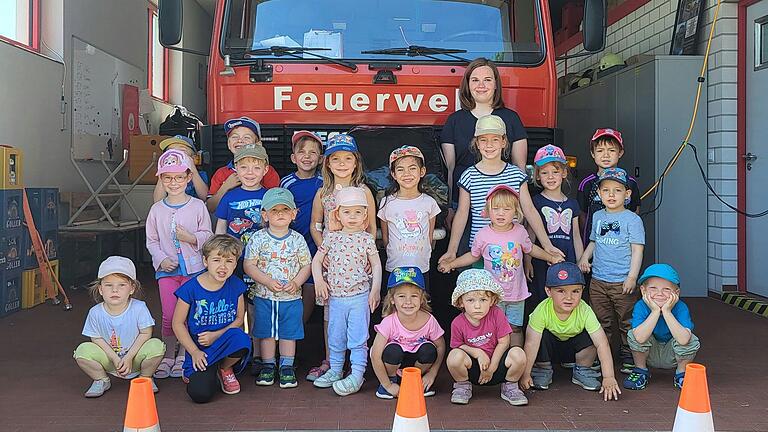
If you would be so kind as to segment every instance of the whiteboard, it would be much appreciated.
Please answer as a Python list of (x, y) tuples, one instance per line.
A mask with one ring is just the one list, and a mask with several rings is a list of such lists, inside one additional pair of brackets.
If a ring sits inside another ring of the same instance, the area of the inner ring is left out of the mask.
[(146, 77), (143, 70), (119, 59), (78, 38), (73, 36), (71, 84), (72, 92), (72, 143), (75, 159), (86, 160), (100, 160), (102, 151), (106, 160), (121, 160), (123, 146), (121, 134), (121, 85), (128, 84), (143, 90)]

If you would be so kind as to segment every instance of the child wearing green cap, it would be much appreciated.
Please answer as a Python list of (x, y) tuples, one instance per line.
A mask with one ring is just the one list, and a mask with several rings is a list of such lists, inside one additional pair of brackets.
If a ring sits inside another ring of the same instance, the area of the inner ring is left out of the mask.
[(674, 268), (667, 264), (653, 264), (646, 269), (639, 280), (642, 297), (634, 306), (632, 317), (632, 326), (627, 335), (635, 366), (630, 375), (624, 380), (623, 387), (633, 390), (640, 390), (646, 388), (650, 375), (649, 366), (662, 369), (676, 369), (673, 382), (676, 388), (682, 388), (686, 365), (693, 360), (700, 347), (699, 338), (692, 333), (693, 325), (689, 309), (680, 298), (680, 278)]

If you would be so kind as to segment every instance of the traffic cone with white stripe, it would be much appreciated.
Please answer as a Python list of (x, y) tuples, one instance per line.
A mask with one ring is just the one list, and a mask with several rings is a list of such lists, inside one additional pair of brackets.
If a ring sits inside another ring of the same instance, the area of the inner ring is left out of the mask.
[(714, 432), (714, 428), (709, 396), (706, 374), (706, 367), (700, 364), (691, 363), (686, 366), (685, 376), (674, 423), (673, 432)]
[(152, 385), (151, 378), (143, 377), (132, 379), (130, 386), (127, 406), (124, 425), (124, 432), (160, 432), (159, 422)]
[(408, 367), (403, 369), (402, 377), (392, 432), (429, 432), (430, 429), (427, 416), (421, 372), (418, 368), (412, 367)]

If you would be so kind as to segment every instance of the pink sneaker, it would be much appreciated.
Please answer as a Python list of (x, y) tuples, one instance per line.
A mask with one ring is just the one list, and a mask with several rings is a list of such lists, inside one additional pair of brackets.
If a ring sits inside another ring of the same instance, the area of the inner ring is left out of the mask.
[(222, 391), (226, 394), (232, 395), (240, 392), (240, 384), (235, 375), (231, 367), (227, 369), (219, 369), (218, 375), (221, 385)]

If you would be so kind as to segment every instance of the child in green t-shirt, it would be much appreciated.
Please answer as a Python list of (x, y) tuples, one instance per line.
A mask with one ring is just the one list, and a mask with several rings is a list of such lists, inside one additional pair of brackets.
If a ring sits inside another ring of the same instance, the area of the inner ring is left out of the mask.
[[(581, 271), (575, 263), (562, 262), (552, 265), (547, 271), (545, 288), (548, 298), (540, 303), (530, 316), (526, 334), (525, 350), (527, 362), (525, 371), (519, 382), (523, 389), (533, 388), (545, 390), (551, 385), (553, 373), (552, 361), (575, 356), (576, 364), (573, 370), (572, 382), (587, 390), (594, 391), (599, 390), (604, 396), (604, 400), (617, 399), (621, 392), (614, 376), (613, 362), (608, 340), (592, 309), (581, 298), (585, 283)], [(602, 367), (602, 382), (599, 380), (601, 372), (591, 369), (597, 355)]]

